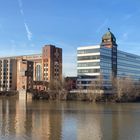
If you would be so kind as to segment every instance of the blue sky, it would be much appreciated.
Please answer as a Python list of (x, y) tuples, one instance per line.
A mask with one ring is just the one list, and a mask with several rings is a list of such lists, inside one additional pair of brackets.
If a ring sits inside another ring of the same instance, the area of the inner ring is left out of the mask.
[(1, 4), (0, 5), (0, 56), (6, 56), (28, 54), (41, 53), (41, 48), (46, 44), (53, 44), (59, 47), (63, 48), (63, 72), (65, 76), (70, 75), (76, 75), (76, 51), (77, 47), (91, 45), (95, 45), (100, 43), (102, 35), (106, 32), (109, 26), (117, 39), (118, 47), (121, 50), (134, 53), (140, 55), (140, 1), (138, 0), (86, 0), (0, 0)]

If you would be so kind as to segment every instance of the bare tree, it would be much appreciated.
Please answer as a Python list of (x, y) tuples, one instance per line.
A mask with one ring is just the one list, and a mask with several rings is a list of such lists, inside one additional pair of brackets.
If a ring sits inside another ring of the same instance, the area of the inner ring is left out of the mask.
[(101, 96), (103, 89), (103, 76), (100, 74), (97, 79), (92, 80), (88, 88), (88, 97), (90, 101), (96, 101), (97, 98)]
[(117, 78), (112, 75), (110, 77), (110, 81), (111, 85), (112, 93), (113, 94), (115, 95), (117, 92)]
[(78, 86), (78, 93), (77, 94), (78, 98), (80, 98), (81, 99), (84, 93), (83, 92), (84, 86), (83, 88), (82, 83), (83, 82), (79, 81)]
[(96, 100), (97, 92), (97, 81), (93, 80), (94, 81), (91, 81), (90, 85), (89, 85), (87, 90), (88, 92), (87, 93), (88, 95), (88, 99), (91, 101), (95, 101)]
[(99, 92), (99, 94), (101, 94), (103, 89), (104, 83), (103, 75), (100, 73), (99, 77), (98, 75), (97, 84), (97, 88)]
[(135, 95), (134, 91), (133, 93), (134, 87), (134, 83), (132, 78), (128, 77), (126, 77), (125, 80), (125, 85), (124, 83), (125, 88), (125, 92), (127, 97), (130, 97)]
[(121, 99), (124, 94), (125, 90), (124, 83), (124, 79), (122, 78), (117, 78), (117, 83), (116, 81), (117, 86), (116, 84), (117, 88), (117, 97), (120, 101)]
[(135, 88), (133, 80), (128, 76), (129, 77), (118, 77), (117, 80), (117, 96), (118, 100), (122, 100), (127, 101), (128, 100), (132, 100), (132, 97), (136, 96), (135, 95), (134, 90)]
[(140, 81), (136, 81), (135, 80), (134, 85), (133, 93), (135, 93), (135, 96), (139, 98), (140, 96)]

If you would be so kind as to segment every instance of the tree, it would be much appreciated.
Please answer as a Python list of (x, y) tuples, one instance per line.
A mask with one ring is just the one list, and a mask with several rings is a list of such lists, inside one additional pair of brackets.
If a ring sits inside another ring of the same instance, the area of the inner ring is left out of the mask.
[(97, 79), (92, 80), (88, 88), (88, 97), (90, 101), (94, 101), (99, 97), (101, 96), (101, 92), (103, 89), (103, 84), (104, 80), (103, 82), (103, 76), (100, 74)]
[(117, 80), (117, 97), (119, 101), (124, 100), (125, 101), (132, 100), (133, 97), (135, 97), (135, 93), (134, 90), (135, 88), (133, 80), (128, 76), (129, 77), (118, 77)]
[(111, 84), (112, 94), (116, 95), (117, 91), (117, 78), (112, 75), (111, 74), (110, 79)]
[(91, 81), (90, 85), (89, 85), (87, 90), (88, 92), (87, 91), (88, 96), (87, 94), (89, 100), (91, 101), (95, 101), (96, 100), (97, 92), (97, 81), (93, 81), (95, 80)]
[(122, 97), (123, 96), (125, 91), (124, 80), (123, 78), (117, 78), (117, 83), (116, 81), (117, 86), (116, 84), (117, 88), (117, 97), (120, 101)]
[(80, 81), (78, 81), (78, 93), (77, 94), (78, 98), (82, 98), (82, 94), (84, 94), (83, 91), (84, 87), (82, 86), (82, 82)]

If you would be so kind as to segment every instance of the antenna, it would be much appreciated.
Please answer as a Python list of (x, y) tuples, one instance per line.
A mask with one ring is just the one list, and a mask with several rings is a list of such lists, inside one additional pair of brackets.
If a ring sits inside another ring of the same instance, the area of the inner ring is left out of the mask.
[(108, 31), (110, 31), (110, 28), (108, 28)]

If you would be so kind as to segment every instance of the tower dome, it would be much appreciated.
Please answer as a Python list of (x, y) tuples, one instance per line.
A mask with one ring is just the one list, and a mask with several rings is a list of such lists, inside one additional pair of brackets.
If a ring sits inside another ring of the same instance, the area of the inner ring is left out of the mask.
[(107, 32), (103, 35), (102, 39), (111, 39), (112, 41), (116, 41), (116, 39), (114, 35), (110, 30), (108, 27), (108, 32)]
[(116, 39), (114, 35), (110, 30), (110, 28), (108, 28), (108, 32), (105, 33), (102, 37), (102, 41), (101, 45), (103, 45), (103, 46), (107, 44), (109, 44), (116, 45), (117, 47), (116, 40)]

